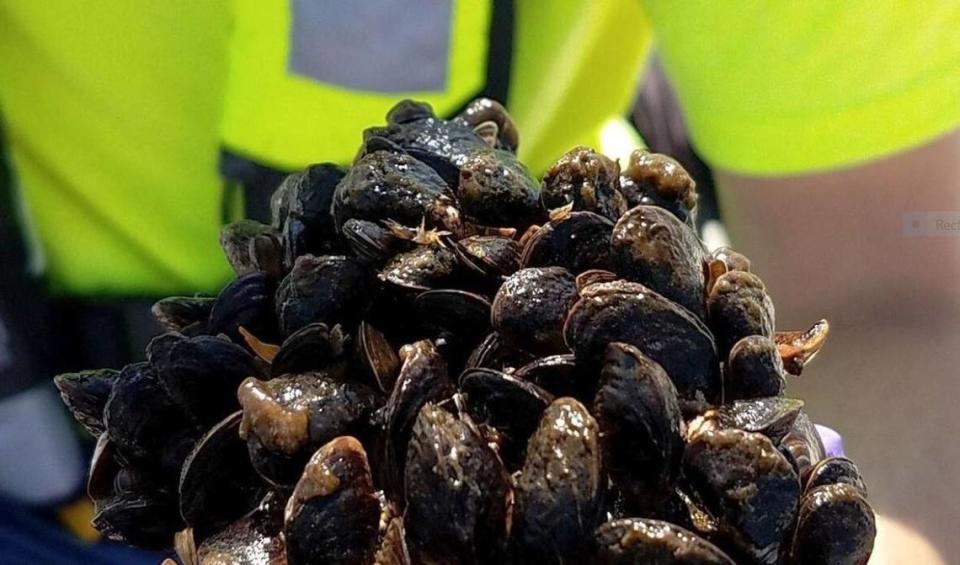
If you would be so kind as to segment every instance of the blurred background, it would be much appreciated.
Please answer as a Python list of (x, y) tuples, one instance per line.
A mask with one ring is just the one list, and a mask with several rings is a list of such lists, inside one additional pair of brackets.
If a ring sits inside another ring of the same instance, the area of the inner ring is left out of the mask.
[(478, 94), (504, 101), (521, 131), (520, 157), (538, 175), (566, 150), (582, 143), (622, 160), (642, 145), (678, 158), (699, 183), (701, 234), (710, 246), (730, 245), (749, 256), (777, 305), (778, 329), (803, 329), (824, 316), (833, 328), (825, 350), (787, 392), (804, 399), (813, 418), (838, 430), (867, 480), (875, 509), (904, 526), (913, 544), (905, 555), (933, 557), (923, 539), (945, 556), (960, 552), (954, 520), (960, 513), (960, 444), (953, 439), (960, 426), (960, 201), (960, 6), (949, 0), (812, 2), (613, 0), (606, 1), (300, 0), (123, 1), (6, 0), (0, 4), (0, 500), (0, 554), (14, 562), (156, 562), (158, 557), (94, 542), (82, 488), (92, 441), (66, 417), (50, 381), (54, 374), (94, 367), (118, 367), (143, 357), (143, 344), (159, 330), (148, 311), (153, 301), (166, 295), (215, 294), (231, 275), (217, 243), (220, 225), (240, 217), (266, 218), (269, 196), (284, 175), (318, 161), (350, 162), (366, 126), (382, 123), (387, 109), (404, 96), (429, 101), (439, 115), (453, 115)]

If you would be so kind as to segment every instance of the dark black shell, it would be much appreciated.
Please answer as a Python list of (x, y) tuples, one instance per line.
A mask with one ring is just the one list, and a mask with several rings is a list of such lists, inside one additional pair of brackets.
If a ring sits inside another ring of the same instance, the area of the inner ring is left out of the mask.
[[(519, 145), (519, 133), (513, 119), (498, 101), (487, 98), (478, 98), (469, 103), (457, 116), (455, 120), (463, 123), (475, 130), (484, 123), (492, 123), (496, 125), (496, 138), (495, 147), (515, 153)], [(490, 140), (485, 139), (489, 145)]]
[(169, 548), (172, 544), (174, 533), (184, 526), (178, 511), (175, 498), (152, 492), (126, 492), (120, 493), (97, 503), (91, 524), (107, 538), (146, 549), (160, 550)]
[(497, 431), (500, 441), (500, 455), (511, 469), (518, 468), (522, 462), (528, 441), (539, 424), (542, 413), (553, 400), (552, 395), (534, 384), (492, 369), (467, 369), (461, 376), (459, 384), (460, 392), (466, 395), (467, 412), (476, 423), (491, 426)]
[(407, 154), (388, 151), (376, 151), (359, 157), (336, 188), (332, 208), (336, 226), (341, 230), (348, 219), (357, 219), (375, 221), (392, 220), (408, 226), (418, 226), (424, 217), (429, 215), (442, 195), (450, 195), (447, 183), (428, 165)]
[(559, 267), (521, 269), (506, 279), (494, 298), (491, 315), (493, 325), (497, 332), (517, 346), (532, 352), (545, 355), (550, 354), (565, 353), (567, 349), (563, 334), (563, 326), (567, 312), (577, 299), (577, 291), (574, 277), (568, 270)]
[(858, 488), (849, 484), (842, 483), (816, 487), (802, 497), (792, 549), (795, 562), (804, 565), (857, 565), (867, 563), (872, 552), (876, 535), (876, 518), (872, 508)]
[(734, 428), (750, 432), (760, 433), (768, 437), (775, 445), (779, 445), (782, 440), (790, 431), (805, 404), (801, 400), (778, 397), (767, 397), (758, 399), (738, 400), (724, 405), (703, 415), (703, 419), (708, 421), (708, 425), (715, 425), (720, 428)]
[(205, 333), (212, 335), (223, 333), (236, 343), (243, 343), (243, 336), (238, 332), (241, 326), (261, 339), (271, 340), (276, 334), (276, 324), (273, 314), (275, 281), (264, 272), (254, 272), (239, 276), (220, 291), (211, 310)]
[(731, 349), (724, 370), (724, 398), (728, 403), (732, 400), (782, 396), (786, 385), (786, 371), (776, 343), (768, 337), (752, 335), (737, 341)]
[(571, 396), (583, 402), (592, 402), (597, 376), (587, 367), (578, 365), (573, 354), (560, 354), (535, 359), (515, 370), (512, 374), (518, 378), (532, 382), (556, 397)]
[(245, 515), (256, 507), (262, 495), (262, 483), (251, 465), (246, 445), (238, 433), (242, 414), (238, 411), (226, 418), (207, 432), (184, 461), (178, 487), (180, 514), (188, 525), (194, 529), (194, 535), (201, 539), (219, 530)]
[(772, 338), (775, 330), (775, 318), (773, 302), (767, 293), (763, 282), (754, 274), (742, 271), (729, 271), (719, 277), (711, 290), (707, 299), (708, 322), (716, 337), (718, 347), (722, 355), (726, 355), (735, 344), (744, 337), (755, 335)]
[(514, 369), (533, 360), (533, 355), (513, 345), (505, 338), (496, 332), (487, 335), (470, 354), (466, 364), (466, 368), (483, 367), (501, 370)]
[(343, 224), (342, 233), (350, 250), (357, 259), (369, 267), (374, 268), (380, 268), (395, 254), (408, 248), (411, 243), (399, 237), (391, 230), (375, 222), (357, 219), (349, 219)]
[(103, 411), (112, 390), (113, 384), (118, 378), (120, 372), (110, 369), (101, 369), (60, 374), (54, 378), (54, 383), (58, 390), (61, 398), (73, 416), (84, 429), (93, 436), (98, 436), (104, 431), (103, 418)]
[(180, 406), (196, 421), (204, 426), (209, 426), (238, 409), (236, 389), (245, 378), (258, 375), (258, 370), (251, 355), (243, 347), (219, 337), (203, 336), (188, 338), (178, 333), (167, 333), (154, 338), (147, 346), (147, 357), (160, 384), (172, 400)]
[(337, 437), (323, 446), (312, 456), (295, 488), (286, 508), (284, 530), (288, 563), (294, 565), (319, 563), (335, 565), (369, 565), (377, 548), (380, 502), (374, 492), (372, 476), (365, 451), (359, 441), (351, 436)]
[(330, 327), (338, 323), (351, 327), (359, 321), (372, 301), (372, 281), (366, 270), (355, 260), (340, 256), (319, 256), (305, 255), (297, 258), (293, 268), (280, 284), (276, 294), (276, 306), (281, 334), (286, 337), (307, 325), (316, 322), (323, 323)]
[(271, 375), (276, 376), (325, 370), (335, 372), (335, 365), (343, 360), (347, 338), (343, 334), (339, 326), (335, 326), (331, 329), (322, 323), (313, 323), (305, 326), (287, 337), (281, 345), (271, 363)]
[(415, 562), (473, 565), (501, 562), (505, 557), (510, 489), (509, 478), (498, 457), (472, 426), (429, 402), (420, 411), (413, 428), (406, 457), (405, 477), (406, 503), (405, 523), (409, 548)]
[(705, 319), (705, 267), (706, 253), (695, 232), (663, 208), (652, 206), (637, 206), (622, 216), (613, 228), (611, 239), (613, 265), (617, 273), (622, 277), (642, 284), (684, 307), (701, 319)]
[(588, 556), (593, 529), (600, 523), (606, 480), (602, 467), (598, 425), (585, 406), (571, 398), (562, 398), (555, 401), (547, 408), (536, 431), (530, 440), (524, 465), (516, 483), (512, 538), (515, 554), (521, 562), (554, 563), (578, 562)]
[(617, 281), (590, 285), (581, 291), (581, 297), (569, 312), (565, 328), (566, 341), (573, 348), (578, 360), (599, 362), (608, 343), (623, 342), (634, 346), (663, 367), (677, 388), (684, 411), (699, 413), (708, 405), (720, 403), (721, 384), (716, 349), (711, 334), (704, 324), (687, 310), (638, 283)]
[(484, 274), (497, 277), (510, 275), (520, 268), (521, 248), (515, 240), (500, 236), (486, 236), (479, 235), (462, 238), (458, 241), (454, 250), (460, 254), (472, 265), (476, 267)]
[(594, 404), (594, 410), (601, 433), (601, 444), (605, 466), (615, 484), (624, 492), (633, 506), (654, 511), (672, 494), (675, 482), (679, 474), (684, 445), (681, 433), (683, 419), (675, 387), (662, 367), (634, 347), (623, 343), (613, 343), (607, 346), (600, 378), (600, 385)]
[(544, 208), (551, 210), (573, 204), (573, 210), (582, 210), (594, 212), (615, 221), (628, 210), (627, 202), (620, 191), (620, 168), (618, 162), (583, 146), (579, 146), (570, 150), (555, 163), (544, 175), (540, 195)]
[(249, 219), (244, 219), (222, 226), (220, 234), (220, 244), (228, 261), (238, 275), (261, 271), (275, 277), (281, 276), (284, 270), (283, 263), (283, 248), (279, 232), (274, 227)]
[(457, 255), (450, 249), (445, 246), (437, 244), (430, 245), (420, 245), (411, 250), (395, 255), (384, 267), (379, 276), (380, 280), (401, 289), (413, 291), (424, 291), (433, 288), (441, 288), (451, 282), (458, 264)]
[(402, 493), (403, 466), (407, 455), (407, 447), (414, 425), (422, 407), (429, 402), (438, 402), (450, 397), (455, 389), (448, 375), (446, 361), (430, 341), (420, 341), (401, 348), (400, 356), (403, 361), (396, 383), (384, 409), (384, 422), (386, 433), (385, 448), (386, 452), (384, 485), (389, 494)]
[(782, 544), (789, 543), (789, 531), (795, 518), (800, 495), (800, 481), (792, 466), (767, 437), (761, 434), (734, 429), (722, 429), (694, 433), (688, 444), (684, 457), (685, 475), (700, 495), (708, 508), (720, 521), (718, 534), (722, 544), (739, 558), (749, 562), (773, 564), (778, 562)]
[(611, 264), (610, 259), (610, 237), (613, 227), (613, 221), (592, 212), (573, 212), (552, 220), (545, 224), (526, 242), (521, 261), (522, 267), (538, 267), (557, 266), (565, 268), (575, 274), (592, 269), (609, 269)]
[(306, 254), (318, 255), (336, 253), (339, 249), (339, 233), (333, 219), (331, 208), (336, 187), (345, 175), (345, 171), (337, 165), (330, 163), (323, 163), (309, 166), (302, 171), (288, 176), (274, 194), (271, 204), (273, 213), (273, 225), (280, 233), (285, 254), (284, 263), (287, 269), (292, 266), (296, 257)]
[(867, 487), (856, 464), (850, 459), (843, 457), (827, 457), (816, 464), (807, 475), (804, 486), (805, 492), (810, 491), (818, 487), (833, 484), (844, 483), (849, 484), (860, 490), (865, 498), (867, 494)]

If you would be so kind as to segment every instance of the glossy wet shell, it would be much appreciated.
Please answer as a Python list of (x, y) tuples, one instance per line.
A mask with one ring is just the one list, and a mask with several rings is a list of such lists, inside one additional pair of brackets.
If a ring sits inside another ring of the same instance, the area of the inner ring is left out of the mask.
[(563, 333), (563, 326), (567, 312), (577, 299), (577, 291), (573, 275), (564, 269), (557, 267), (523, 269), (506, 279), (494, 299), (491, 316), (492, 324), (499, 334), (524, 349), (542, 354), (561, 353), (566, 351)]
[(338, 323), (350, 326), (359, 321), (372, 300), (371, 285), (369, 275), (360, 264), (349, 258), (338, 256), (315, 257), (311, 255), (305, 255), (298, 258), (292, 270), (280, 284), (276, 296), (277, 314), (282, 335), (288, 336), (307, 325), (316, 322), (323, 323), (330, 327)]
[(599, 522), (606, 479), (603, 475), (597, 423), (584, 406), (572, 398), (562, 398), (555, 401), (547, 408), (536, 431), (530, 440), (524, 465), (516, 484), (516, 504), (513, 523), (513, 541), (518, 558), (527, 562), (554, 563), (575, 562), (587, 555), (593, 530)]
[(544, 214), (540, 206), (537, 183), (527, 169), (509, 152), (486, 148), (471, 154), (461, 163), (456, 195), (465, 216), (478, 224), (525, 228), (529, 225), (543, 219)]
[(417, 226), (442, 195), (449, 192), (447, 184), (433, 169), (410, 155), (386, 151), (377, 151), (362, 156), (353, 165), (337, 186), (333, 201), (332, 210), (337, 228), (341, 229), (347, 220), (353, 218), (372, 221), (391, 220), (410, 226)]
[(709, 510), (720, 519), (720, 534), (726, 544), (743, 559), (758, 563), (776, 563), (779, 557), (780, 547), (794, 519), (800, 495), (800, 482), (792, 466), (765, 435), (734, 429), (699, 432), (689, 441), (684, 457), (685, 474), (702, 497)]
[(496, 429), (501, 439), (500, 452), (501, 456), (511, 469), (519, 467), (522, 462), (528, 441), (538, 426), (544, 410), (554, 400), (552, 395), (534, 384), (491, 369), (467, 369), (460, 378), (459, 389), (467, 398), (466, 406), (471, 417), (477, 424), (486, 424)]
[(533, 383), (556, 397), (570, 396), (586, 402), (591, 402), (596, 382), (596, 376), (588, 368), (577, 365), (574, 354), (560, 354), (535, 359), (516, 369), (513, 373), (516, 377)]
[(152, 314), (165, 329), (171, 331), (179, 331), (188, 326), (198, 323), (206, 323), (215, 301), (214, 297), (186, 297), (176, 296), (162, 299), (156, 302), (151, 309)]
[(405, 477), (407, 505), (405, 519), (409, 548), (415, 562), (467, 565), (496, 562), (504, 558), (507, 533), (507, 515), (510, 492), (509, 479), (497, 456), (471, 426), (432, 404), (426, 404), (421, 410), (413, 429), (406, 458)]
[(770, 438), (773, 443), (778, 445), (790, 430), (799, 416), (804, 405), (803, 401), (778, 397), (767, 397), (758, 399), (738, 400), (707, 412), (699, 420), (694, 420), (690, 425), (691, 429), (704, 425), (720, 428), (731, 428), (760, 433)]
[(740, 271), (729, 271), (717, 280), (707, 299), (708, 321), (717, 339), (717, 344), (722, 354), (726, 354), (740, 339), (752, 335), (758, 335), (770, 338), (774, 335), (775, 319), (773, 302), (766, 292), (765, 286), (759, 278), (751, 273)]
[(706, 255), (702, 244), (691, 229), (663, 208), (652, 206), (636, 206), (621, 217), (613, 228), (611, 238), (613, 269), (624, 278), (639, 282), (684, 307), (701, 319), (705, 318), (705, 291), (704, 264)]
[(867, 494), (867, 488), (856, 464), (850, 459), (843, 457), (828, 457), (816, 463), (806, 478), (804, 487), (805, 493), (821, 486), (842, 483), (849, 484), (860, 490), (865, 498)]
[(287, 268), (291, 267), (298, 256), (306, 254), (327, 254), (336, 252), (339, 247), (338, 230), (331, 213), (331, 208), (336, 187), (346, 173), (337, 165), (330, 163), (323, 163), (309, 166), (302, 171), (288, 176), (277, 191), (271, 203), (273, 212), (273, 224), (280, 232), (285, 253), (284, 262)]
[(478, 98), (469, 103), (466, 107), (455, 119), (464, 123), (474, 129), (485, 122), (493, 122), (497, 127), (497, 147), (515, 153), (519, 145), (519, 133), (513, 120), (504, 107), (497, 101), (487, 98)]
[(812, 467), (825, 457), (825, 449), (819, 434), (812, 421), (807, 414), (801, 412), (795, 420), (790, 430), (782, 441), (782, 445), (791, 455), (796, 463), (800, 476), (805, 478)]
[(639, 518), (626, 518), (605, 523), (597, 529), (594, 542), (596, 547), (593, 563), (597, 565), (734, 565), (734, 561), (711, 543), (682, 527), (663, 521)]
[(323, 446), (310, 459), (288, 502), (285, 512), (284, 531), (288, 561), (292, 565), (316, 563), (351, 565), (365, 565), (370, 563), (377, 547), (377, 535), (380, 516), (380, 502), (374, 492), (371, 473), (366, 454), (359, 441), (352, 437), (344, 436), (335, 439)]
[(130, 492), (118, 494), (97, 504), (95, 514), (91, 522), (93, 526), (107, 538), (147, 549), (161, 549), (169, 547), (175, 532), (183, 526), (174, 500), (154, 493), (136, 493)]
[(676, 390), (663, 368), (632, 346), (614, 342), (607, 347), (600, 377), (600, 386), (594, 402), (594, 409), (601, 432), (601, 444), (606, 468), (616, 485), (622, 489), (634, 505), (655, 511), (673, 491), (673, 485), (679, 473), (684, 444), (681, 434), (683, 421)]
[(851, 484), (840, 484), (819, 486), (806, 494), (801, 502), (793, 548), (796, 562), (805, 565), (855, 565), (867, 563), (872, 552), (876, 533), (876, 518), (873, 510), (859, 489)]
[(285, 339), (273, 358), (270, 368), (271, 375), (276, 376), (325, 370), (329, 369), (342, 360), (347, 339), (338, 325), (331, 328), (321, 323), (314, 323), (305, 326)]
[(585, 147), (580, 146), (569, 151), (550, 168), (544, 176), (540, 194), (542, 204), (545, 209), (552, 210), (573, 203), (573, 210), (585, 210), (597, 213), (615, 221), (627, 210), (627, 203), (619, 189), (620, 168), (618, 162)]
[(203, 541), (197, 549), (199, 565), (241, 564), (246, 565), (284, 565), (288, 564), (283, 539), (279, 533), (263, 526), (255, 513), (253, 516), (243, 518)]
[(351, 251), (358, 260), (371, 267), (376, 268), (382, 267), (385, 262), (396, 253), (406, 249), (408, 242), (398, 237), (395, 233), (375, 222), (356, 219), (350, 219), (345, 222), (342, 228), (342, 233)]
[(402, 289), (421, 291), (442, 286), (450, 281), (457, 265), (457, 255), (445, 246), (437, 245), (421, 245), (411, 250), (394, 256), (385, 266), (378, 277), (383, 281), (392, 284)]
[(656, 205), (668, 210), (692, 228), (695, 224), (695, 210), (697, 202), (697, 195), (694, 181), (677, 161), (668, 156), (637, 149), (632, 154), (621, 178), (621, 189), (630, 207), (641, 205)]
[(573, 212), (563, 217), (546, 223), (528, 240), (524, 249), (521, 261), (522, 267), (540, 267), (557, 266), (565, 268), (575, 275), (590, 269), (610, 269), (610, 237), (613, 227), (613, 222), (597, 214), (590, 212)]
[(55, 377), (54, 382), (64, 403), (78, 422), (93, 436), (98, 436), (104, 431), (103, 418), (103, 411), (112, 390), (113, 384), (119, 376), (119, 372), (111, 369), (101, 369), (62, 374)]
[(458, 248), (474, 265), (478, 265), (486, 274), (508, 276), (520, 268), (520, 260), (521, 248), (515, 240), (509, 238), (497, 236), (471, 236), (461, 239), (458, 243)]
[(724, 395), (726, 401), (777, 396), (781, 396), (784, 390), (786, 373), (776, 343), (768, 337), (753, 335), (744, 338), (735, 343), (730, 352), (725, 366)]
[(226, 225), (221, 229), (220, 238), (220, 243), (226, 257), (232, 268), (238, 275), (261, 271), (274, 275), (282, 274), (283, 250), (280, 239), (280, 234), (274, 227), (248, 219), (244, 219)]
[(662, 366), (677, 388), (681, 401), (681, 406), (685, 411), (700, 412), (708, 405), (719, 403), (721, 385), (716, 351), (710, 331), (694, 316), (684, 309), (640, 284), (621, 281), (591, 285), (581, 291), (581, 297), (569, 312), (564, 331), (567, 343), (572, 346), (579, 360), (598, 363), (607, 345), (612, 342), (622, 342), (632, 345)]

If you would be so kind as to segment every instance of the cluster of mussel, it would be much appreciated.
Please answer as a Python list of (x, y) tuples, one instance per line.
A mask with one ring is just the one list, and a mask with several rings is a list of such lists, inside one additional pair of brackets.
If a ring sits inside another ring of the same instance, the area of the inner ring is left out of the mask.
[(59, 375), (57, 385), (79, 422), (99, 438), (87, 487), (96, 504), (95, 526), (109, 537), (147, 548), (175, 548), (182, 563), (467, 564), (496, 563), (865, 563), (872, 549), (876, 523), (857, 467), (847, 458), (829, 457), (801, 402), (783, 397), (786, 375), (797, 375), (824, 343), (826, 321), (806, 331), (776, 332), (773, 303), (744, 255), (725, 249), (709, 254), (694, 233), (695, 184), (675, 160), (638, 150), (622, 172), (619, 163), (581, 146), (565, 154), (538, 183), (516, 158), (517, 129), (499, 103), (479, 99), (453, 120), (438, 119), (427, 105), (404, 101), (389, 112), (386, 126), (366, 130), (361, 150), (349, 169), (320, 164), (288, 177), (274, 194), (271, 225), (245, 220), (224, 227), (221, 243), (238, 276), (215, 297), (174, 297), (158, 301), (153, 312), (169, 331), (151, 340), (144, 361), (122, 368)]

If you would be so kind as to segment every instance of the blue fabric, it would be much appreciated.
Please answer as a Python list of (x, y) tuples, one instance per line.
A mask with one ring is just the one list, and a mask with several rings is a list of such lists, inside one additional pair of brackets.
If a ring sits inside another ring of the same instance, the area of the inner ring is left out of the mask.
[(27, 509), (6, 499), (0, 498), (0, 565), (85, 565), (89, 564), (116, 565), (155, 565), (163, 559), (163, 555), (139, 550), (108, 542), (87, 544), (77, 540), (51, 523), (33, 514)]

